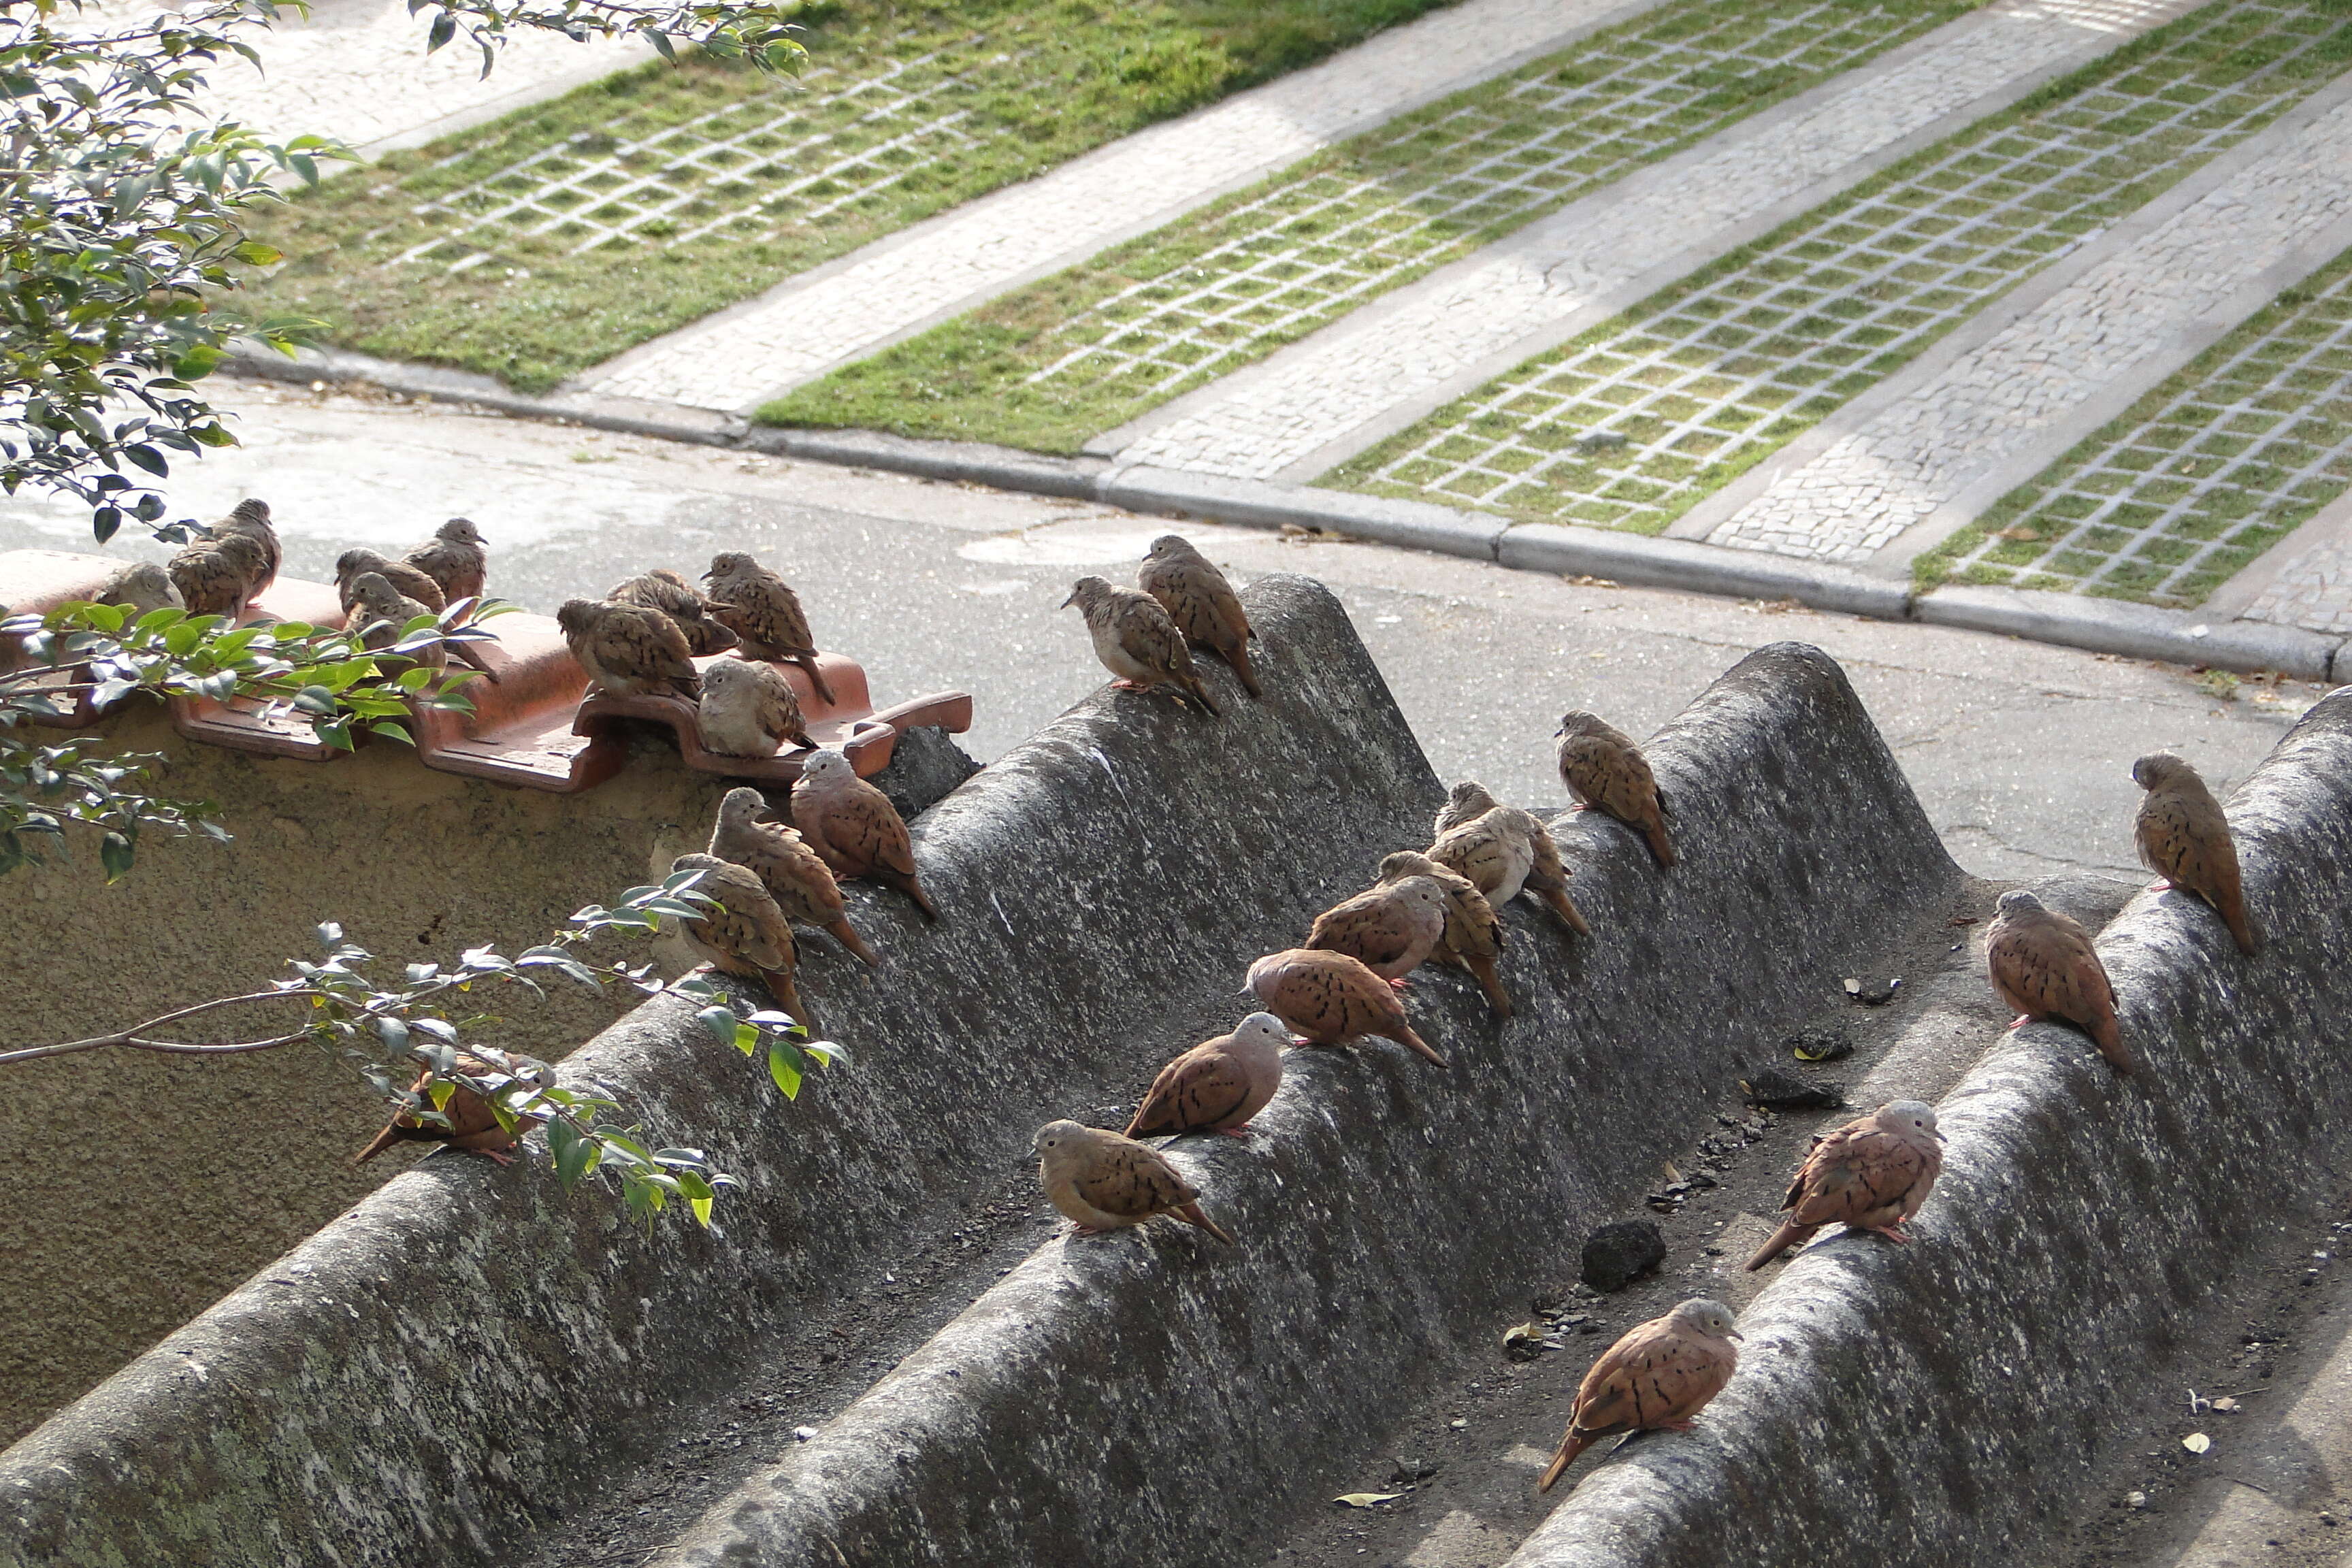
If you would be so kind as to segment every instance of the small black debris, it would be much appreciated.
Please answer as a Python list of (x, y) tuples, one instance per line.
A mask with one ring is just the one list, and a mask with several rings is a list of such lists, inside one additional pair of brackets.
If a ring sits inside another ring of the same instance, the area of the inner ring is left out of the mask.
[(1605, 1294), (1621, 1289), (1631, 1280), (1657, 1268), (1665, 1259), (1666, 1248), (1662, 1231), (1654, 1221), (1627, 1220), (1601, 1226), (1586, 1237), (1581, 1253), (1581, 1274), (1584, 1283), (1597, 1292)]
[(1411, 1487), (1439, 1474), (1441, 1467), (1436, 1464), (1412, 1458), (1399, 1458), (1392, 1460), (1392, 1468), (1386, 1479), (1385, 1484), (1391, 1487)]
[(1781, 1045), (1801, 1061), (1825, 1061), (1841, 1059), (1853, 1054), (1855, 1047), (1852, 1039), (1842, 1026), (1828, 1026), (1801, 1029), (1787, 1037)]
[(1904, 984), (1900, 977), (1848, 977), (1843, 984), (1849, 996), (1864, 1005), (1880, 1006), (1891, 1001)]
[(1741, 1087), (1748, 1103), (1775, 1109), (1796, 1110), (1832, 1109), (1844, 1105), (1842, 1084), (1827, 1081), (1814, 1082), (1776, 1064), (1766, 1064), (1741, 1081)]

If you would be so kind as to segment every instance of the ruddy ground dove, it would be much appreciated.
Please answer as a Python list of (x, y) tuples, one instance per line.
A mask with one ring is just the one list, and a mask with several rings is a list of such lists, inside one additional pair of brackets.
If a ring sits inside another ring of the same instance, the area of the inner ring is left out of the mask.
[(650, 607), (668, 616), (685, 636), (691, 654), (698, 658), (712, 656), (738, 646), (738, 635), (713, 617), (713, 605), (676, 571), (657, 567), (623, 581), (606, 593), (607, 602)]
[(1402, 987), (1404, 977), (1429, 957), (1444, 932), (1449, 903), (1444, 889), (1432, 878), (1407, 878), (1378, 884), (1324, 912), (1314, 922), (1305, 947), (1349, 954), (1393, 986)]
[(710, 751), (729, 756), (772, 757), (785, 742), (796, 748), (813, 747), (795, 692), (779, 668), (772, 664), (723, 657), (703, 667), (698, 717), (702, 742)]
[(764, 567), (750, 553), (736, 552), (715, 554), (706, 577), (714, 617), (738, 636), (744, 658), (796, 663), (803, 668), (820, 701), (830, 706), (836, 700), (822, 672), (810, 624), (797, 595), (775, 572)]
[(1140, 1224), (1164, 1214), (1194, 1226), (1232, 1246), (1234, 1237), (1202, 1211), (1199, 1194), (1159, 1151), (1118, 1134), (1063, 1119), (1047, 1124), (1034, 1135), (1041, 1184), (1055, 1208), (1076, 1223), (1078, 1235), (1094, 1235)]
[(2137, 759), (2132, 775), (2146, 792), (2135, 820), (2135, 839), (2141, 859), (2168, 883), (2205, 901), (2221, 916), (2242, 953), (2251, 956), (2260, 952), (2261, 933), (2245, 908), (2238, 858), (2226, 816), (2193, 766), (2174, 753), (2158, 752)]
[(649, 608), (574, 598), (560, 606), (557, 618), (572, 654), (599, 688), (614, 695), (671, 695), (697, 700), (701, 686), (685, 635), (666, 615)]
[(224, 616), (234, 621), (242, 619), (260, 591), (260, 584), (268, 574), (267, 557), (262, 545), (243, 533), (230, 533), (191, 542), (174, 554), (166, 567), (167, 576), (191, 616)]
[(2088, 1032), (2107, 1062), (2120, 1074), (2129, 1074), (2135, 1066), (2120, 1033), (2111, 982), (2085, 929), (2072, 918), (2045, 907), (2032, 893), (2019, 889), (2002, 894), (1988, 934), (1987, 957), (1990, 981), (2000, 998), (2020, 1015), (2011, 1027), (2037, 1019), (2056, 1018), (2072, 1023)]
[(768, 803), (757, 789), (741, 787), (730, 789), (721, 800), (709, 849), (709, 854), (754, 872), (788, 919), (825, 930), (868, 966), (878, 966), (880, 960), (849, 923), (844, 900), (832, 871), (796, 829), (779, 821), (761, 820)]
[(142, 615), (164, 607), (181, 607), (178, 595), (163, 568), (154, 563), (127, 563), (115, 568), (101, 584), (92, 597), (95, 603), (130, 607)]
[(1933, 1107), (1918, 1100), (1897, 1100), (1843, 1126), (1818, 1141), (1798, 1169), (1780, 1207), (1790, 1215), (1745, 1265), (1749, 1271), (1759, 1269), (1790, 1248), (1803, 1246), (1821, 1226), (1838, 1223), (1900, 1243), (1908, 1239), (1900, 1227), (1922, 1207), (1941, 1172), (1942, 1141)]
[(1247, 973), (1246, 986), (1266, 1010), (1311, 1046), (1339, 1046), (1370, 1034), (1400, 1042), (1442, 1068), (1451, 1065), (1415, 1033), (1391, 987), (1359, 960), (1345, 953), (1299, 947), (1266, 955), (1254, 962)]
[[(388, 580), (370, 570), (358, 573), (347, 584), (345, 627), (365, 649), (381, 652), (400, 641), (406, 626), (419, 616), (431, 618), (436, 613), (427, 606), (401, 594)], [(446, 662), (446, 645), (436, 645), (415, 654), (415, 662), (436, 668)]]
[(1247, 695), (1255, 700), (1263, 694), (1248, 656), (1247, 644), (1257, 637), (1234, 591), (1221, 571), (1183, 537), (1171, 533), (1154, 540), (1139, 572), (1139, 586), (1160, 604), (1188, 644), (1217, 652), (1234, 671)]
[(779, 1007), (801, 1024), (811, 1024), (796, 990), (797, 950), (788, 920), (756, 874), (710, 854), (696, 853), (675, 858), (672, 872), (698, 871), (703, 874), (691, 890), (717, 901), (701, 907), (703, 913), (679, 921), (680, 931), (689, 947), (719, 972), (763, 981)]
[(1736, 1319), (1729, 1307), (1710, 1300), (1692, 1298), (1664, 1315), (1635, 1326), (1604, 1352), (1581, 1380), (1565, 1436), (1538, 1483), (1538, 1492), (1549, 1491), (1577, 1457), (1594, 1441), (1612, 1434), (1654, 1429), (1687, 1430), (1696, 1415), (1730, 1381), (1738, 1363)]
[(1158, 1073), (1125, 1132), (1128, 1138), (1210, 1131), (1243, 1137), (1247, 1124), (1273, 1098), (1282, 1079), (1281, 1054), (1291, 1041), (1279, 1018), (1259, 1011), (1240, 1021), (1232, 1033), (1206, 1040), (1172, 1059)]
[[(530, 1118), (510, 1130), (500, 1125), (488, 1098), (461, 1083), (453, 1083), (450, 1097), (439, 1110), (447, 1125), (426, 1121), (412, 1111), (400, 1111), (353, 1160), (354, 1164), (364, 1163), (399, 1142), (440, 1142), (456, 1149), (482, 1154), (502, 1166), (512, 1163), (507, 1152), (537, 1121)], [(510, 1072), (470, 1054), (459, 1053), (452, 1064), (456, 1073), (485, 1082)], [(426, 1097), (436, 1076), (429, 1067), (420, 1073), (408, 1090), (412, 1096)]]
[(270, 506), (256, 498), (240, 500), (226, 518), (211, 526), (210, 534), (217, 540), (233, 534), (251, 540), (260, 553), (262, 569), (252, 588), (251, 597), (256, 600), (273, 584), (282, 564), (282, 547), (273, 524)]
[(1500, 978), (1498, 964), (1507, 930), (1482, 892), (1468, 879), (1417, 851), (1397, 851), (1383, 858), (1379, 870), (1383, 883), (1422, 876), (1435, 881), (1448, 896), (1447, 922), (1432, 957), (1469, 970), (1476, 978), (1496, 1014), (1507, 1019), (1514, 1010)]
[(839, 879), (871, 879), (906, 893), (928, 919), (938, 920), (938, 911), (919, 882), (908, 828), (895, 807), (882, 792), (858, 776), (848, 757), (837, 750), (821, 749), (805, 759), (790, 799), (793, 824)]
[(1079, 578), (1061, 607), (1077, 606), (1084, 618), (1096, 653), (1120, 689), (1145, 691), (1163, 686), (1213, 715), (1218, 711), (1197, 671), (1185, 640), (1168, 613), (1150, 595), (1117, 586), (1097, 576)]
[(1559, 776), (1581, 807), (1597, 810), (1642, 832), (1661, 866), (1675, 865), (1675, 854), (1664, 821), (1665, 807), (1650, 766), (1639, 747), (1627, 736), (1590, 712), (1572, 710), (1564, 715), (1557, 732)]
[(335, 564), (335, 579), (341, 607), (347, 612), (352, 607), (352, 583), (360, 574), (371, 573), (379, 575), (402, 595), (420, 604), (437, 616), (447, 602), (436, 580), (413, 565), (393, 561), (372, 550), (354, 548), (341, 552)]
[(433, 538), (404, 552), (401, 560), (432, 576), (440, 586), (446, 604), (455, 604), (463, 599), (481, 597), (485, 590), (487, 565), (487, 545), (476, 524), (463, 517), (446, 520), (436, 531)]

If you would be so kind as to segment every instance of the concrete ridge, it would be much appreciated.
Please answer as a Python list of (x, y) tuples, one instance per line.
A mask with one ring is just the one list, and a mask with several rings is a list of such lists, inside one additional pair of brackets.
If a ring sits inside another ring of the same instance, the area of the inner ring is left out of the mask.
[(294, 359), (249, 347), (234, 353), (225, 368), (236, 374), (283, 382), (370, 384), (410, 395), (466, 402), (501, 413), (646, 436), (1101, 503), (1131, 510), (1267, 528), (1295, 526), (1559, 574), (1601, 576), (1630, 584), (1746, 598), (1792, 599), (1816, 609), (1947, 625), (2098, 651), (2247, 673), (2275, 671), (2310, 681), (2352, 678), (2346, 637), (2259, 622), (2228, 621), (2114, 600), (2005, 588), (1945, 586), (1923, 595), (1899, 579), (1752, 551), (1571, 525), (1521, 523), (1487, 512), (1299, 485), (1113, 465), (1097, 458), (1066, 458), (979, 444), (919, 439), (865, 430), (807, 430), (753, 426), (732, 416), (653, 402), (575, 394), (532, 398), (485, 376), (333, 350), (300, 349)]

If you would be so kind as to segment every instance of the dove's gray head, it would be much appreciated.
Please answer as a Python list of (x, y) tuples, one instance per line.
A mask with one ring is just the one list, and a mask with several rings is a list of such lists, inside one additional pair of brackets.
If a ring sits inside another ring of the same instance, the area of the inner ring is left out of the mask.
[(447, 520), (436, 531), (436, 538), (462, 544), (479, 545), (487, 543), (476, 524), (468, 519), (459, 517)]
[(743, 552), (720, 552), (712, 557), (710, 570), (704, 574), (704, 580), (709, 581), (758, 571), (758, 563), (753, 555)]
[(2023, 889), (2014, 889), (2003, 894), (1998, 901), (1997, 913), (2000, 917), (2023, 918), (2046, 912), (2045, 907), (2036, 896)]
[(738, 658), (720, 658), (702, 668), (702, 680), (705, 690), (724, 690), (740, 682), (749, 683), (758, 679), (751, 666)]
[(803, 780), (821, 784), (856, 778), (855, 769), (845, 753), (838, 750), (827, 748), (815, 751), (803, 760), (801, 771)]
[[(728, 791), (721, 800), (719, 815), (720, 819), (732, 824), (754, 822), (767, 805), (765, 798), (759, 790), (746, 786), (740, 786)], [(711, 671), (706, 671), (705, 679), (707, 687)]]
[(1380, 879), (1384, 882), (1392, 882), (1407, 878), (1430, 876), (1437, 868), (1437, 863), (1422, 852), (1410, 850), (1395, 851), (1383, 858), (1379, 866)]
[(1074, 1121), (1065, 1119), (1049, 1122), (1036, 1131), (1033, 1140), (1033, 1147), (1043, 1155), (1054, 1151), (1083, 1139), (1090, 1130)]
[(1448, 807), (1457, 812), (1468, 811), (1475, 815), (1492, 808), (1498, 804), (1479, 781), (1465, 779), (1454, 784), (1449, 793)]
[(1922, 1100), (1903, 1100), (1885, 1103), (1874, 1114), (1874, 1121), (1880, 1129), (1892, 1132), (1918, 1132), (1940, 1139), (1936, 1109)]
[(372, 571), (362, 571), (351, 580), (350, 590), (354, 604), (379, 616), (405, 620), (407, 616), (402, 596), (384, 576)]
[(2168, 752), (2157, 752), (2141, 757), (2133, 763), (2132, 773), (2133, 780), (2145, 789), (2152, 790), (2185, 777), (2195, 778), (2194, 771), (2183, 758)]
[(1557, 739), (1576, 735), (1598, 734), (1605, 732), (1609, 727), (1596, 715), (1585, 710), (1570, 710), (1564, 714), (1555, 733)]
[(339, 581), (351, 579), (362, 573), (380, 573), (388, 563), (386, 558), (378, 552), (362, 548), (353, 548), (344, 552), (338, 557), (335, 566), (335, 573)]
[(1449, 896), (1441, 884), (1430, 877), (1421, 875), (1407, 878), (1396, 884), (1396, 895), (1409, 904), (1429, 908), (1443, 913), (1449, 905)]
[(145, 611), (178, 605), (177, 596), (163, 568), (152, 563), (134, 563), (117, 569), (101, 590), (103, 602), (128, 605)]
[(1110, 599), (1112, 595), (1112, 585), (1100, 576), (1090, 575), (1078, 578), (1074, 584), (1070, 594), (1059, 607), (1079, 606), (1083, 615), (1091, 616), (1097, 606)]
[(1258, 1010), (1247, 1016), (1234, 1028), (1233, 1037), (1236, 1046), (1245, 1049), (1257, 1048), (1277, 1053), (1290, 1045), (1292, 1038), (1286, 1026), (1272, 1014)]
[(562, 630), (569, 635), (579, 636), (589, 634), (602, 617), (604, 606), (592, 600), (572, 598), (559, 607), (556, 618)]
[(1729, 1307), (1717, 1300), (1695, 1298), (1683, 1301), (1673, 1310), (1670, 1318), (1676, 1325), (1688, 1331), (1717, 1338), (1739, 1339), (1734, 1313)]
[(1167, 560), (1197, 557), (1200, 552), (1191, 542), (1178, 534), (1164, 534), (1152, 541), (1146, 556), (1146, 560)]
[(672, 860), (671, 872), (676, 873), (692, 870), (709, 870), (728, 864), (718, 857), (704, 852), (694, 852), (677, 856)]
[(271, 523), (271, 510), (268, 504), (257, 499), (247, 499), (239, 501), (229, 514), (228, 523), (249, 528), (268, 528)]

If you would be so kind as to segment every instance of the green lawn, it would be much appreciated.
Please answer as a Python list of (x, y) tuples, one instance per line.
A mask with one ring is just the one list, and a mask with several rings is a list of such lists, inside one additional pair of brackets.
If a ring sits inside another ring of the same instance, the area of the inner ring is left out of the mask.
[(1323, 326), (1353, 308), (1966, 11), (1969, 0), (1679, 0), (1306, 160), (1252, 188), (802, 388), (761, 410), (762, 420), (787, 425), (860, 426), (1069, 453), (1092, 437)]
[(533, 392), (856, 247), (1131, 132), (1310, 62), (1447, 0), (969, 0), (935, 6), (844, 0), (812, 9), (809, 68), (782, 81), (706, 58), (636, 68), (456, 137), (344, 174), (299, 196), (258, 229), (290, 259), (257, 289), (257, 305), (325, 318), (334, 342), (391, 357), (469, 368)]

